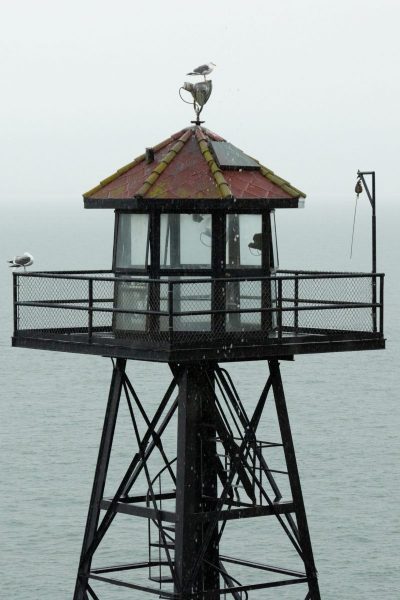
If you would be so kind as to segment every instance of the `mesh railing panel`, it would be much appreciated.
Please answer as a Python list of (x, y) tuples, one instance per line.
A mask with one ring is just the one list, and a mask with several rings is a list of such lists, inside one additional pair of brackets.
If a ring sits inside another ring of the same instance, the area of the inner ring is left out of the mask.
[(211, 332), (211, 300), (212, 286), (211, 282), (197, 282), (193, 283), (189, 282), (182, 282), (173, 286), (173, 294), (174, 312), (187, 313), (196, 313), (201, 312), (207, 314), (186, 314), (174, 317), (173, 326), (174, 331), (186, 331)]
[[(78, 277), (34, 274), (16, 274), (17, 296), (17, 329), (23, 331), (68, 334), (86, 334), (92, 338), (101, 334), (120, 339), (139, 340), (156, 343), (174, 340), (190, 344), (209, 338), (222, 341), (238, 334), (251, 334), (253, 340), (314, 333), (347, 332), (374, 332), (373, 306), (373, 275), (298, 274), (294, 276), (286, 272), (270, 278), (212, 279), (163, 279), (155, 281), (146, 278), (83, 274)], [(379, 304), (380, 279), (377, 275), (376, 293)], [(376, 312), (379, 327), (379, 306)]]
[[(282, 280), (282, 306), (293, 310), (283, 312), (282, 321), (284, 327), (310, 328), (334, 331), (356, 331), (365, 332), (372, 331), (372, 306), (362, 307), (357, 305), (362, 304), (372, 304), (372, 278), (368, 277), (336, 278), (300, 278), (296, 280)], [(294, 312), (295, 305), (300, 309)]]

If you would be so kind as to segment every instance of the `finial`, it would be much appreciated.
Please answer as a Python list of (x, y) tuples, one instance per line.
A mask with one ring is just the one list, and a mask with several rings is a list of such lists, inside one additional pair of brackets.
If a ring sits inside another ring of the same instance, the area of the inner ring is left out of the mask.
[[(211, 73), (216, 65), (212, 62), (200, 66), (190, 72), (186, 75), (195, 76), (204, 76), (204, 81), (193, 84), (186, 81), (179, 90), (180, 99), (185, 102), (193, 105), (196, 115), (196, 121), (191, 122), (197, 125), (201, 125), (204, 121), (200, 121), (200, 115), (204, 106), (210, 97), (212, 90), (212, 81), (205, 77)], [(181, 92), (182, 89), (191, 93), (194, 102), (189, 102), (182, 97)]]

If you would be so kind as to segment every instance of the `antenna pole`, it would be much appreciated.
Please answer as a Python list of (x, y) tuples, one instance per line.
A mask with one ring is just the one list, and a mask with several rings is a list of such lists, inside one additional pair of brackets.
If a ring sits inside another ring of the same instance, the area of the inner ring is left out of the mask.
[[(376, 196), (375, 175), (375, 171), (370, 171), (364, 172), (358, 171), (357, 174), (358, 178), (362, 181), (364, 188), (366, 192), (372, 208), (372, 272), (374, 275), (377, 271), (376, 244)], [(373, 318), (373, 329), (375, 333), (377, 329), (376, 300), (377, 299), (376, 280), (374, 276), (372, 283), (372, 302), (374, 306), (372, 310)], [(368, 186), (365, 179), (367, 175), (371, 176), (371, 192)]]

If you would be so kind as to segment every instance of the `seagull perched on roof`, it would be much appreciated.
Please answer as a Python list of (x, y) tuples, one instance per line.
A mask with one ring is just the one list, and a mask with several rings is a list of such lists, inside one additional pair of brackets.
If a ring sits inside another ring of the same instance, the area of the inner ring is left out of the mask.
[(12, 267), (17, 268), (23, 267), (25, 272), (27, 266), (31, 266), (32, 265), (34, 261), (33, 257), (30, 253), (26, 252), (21, 256), (15, 256), (12, 260), (6, 261), (11, 264), (8, 266)]
[(200, 75), (204, 76), (204, 80), (206, 81), (206, 76), (210, 74), (213, 70), (216, 65), (212, 62), (209, 63), (201, 65), (193, 70), (192, 72), (187, 73), (187, 75), (195, 76)]

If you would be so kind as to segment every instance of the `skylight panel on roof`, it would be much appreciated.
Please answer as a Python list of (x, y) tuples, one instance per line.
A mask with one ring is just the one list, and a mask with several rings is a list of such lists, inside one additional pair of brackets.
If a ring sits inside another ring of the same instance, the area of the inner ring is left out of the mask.
[(209, 141), (209, 145), (212, 152), (219, 167), (225, 169), (237, 170), (241, 169), (246, 170), (256, 170), (260, 168), (260, 164), (256, 161), (244, 153), (238, 148), (228, 142), (222, 141)]

